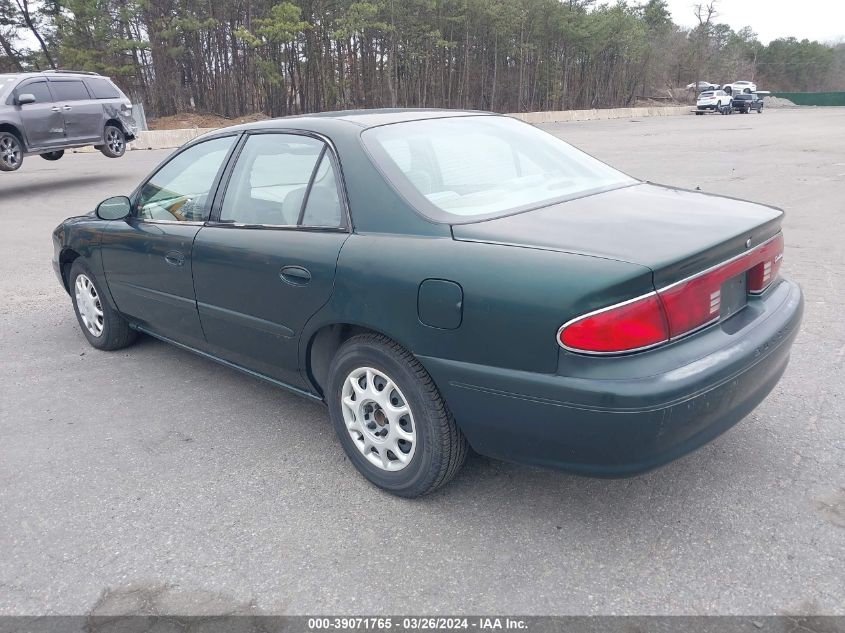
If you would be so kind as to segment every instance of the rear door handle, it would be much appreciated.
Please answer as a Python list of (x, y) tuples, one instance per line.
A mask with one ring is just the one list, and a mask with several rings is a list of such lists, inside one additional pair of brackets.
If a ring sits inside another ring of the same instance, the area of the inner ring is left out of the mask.
[(300, 266), (291, 265), (283, 267), (280, 272), (281, 279), (287, 283), (292, 285), (303, 286), (308, 284), (311, 280), (311, 273), (306, 269)]
[(72, 107), (68, 105), (64, 105), (63, 108), (63, 110), (68, 111), (72, 109)]
[(178, 251), (170, 251), (165, 254), (164, 258), (166, 262), (170, 265), (175, 266), (182, 266), (185, 261), (185, 255)]

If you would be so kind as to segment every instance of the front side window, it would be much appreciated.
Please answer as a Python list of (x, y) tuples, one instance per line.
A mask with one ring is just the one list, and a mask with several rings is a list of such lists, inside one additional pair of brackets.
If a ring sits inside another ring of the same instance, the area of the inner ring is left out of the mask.
[(51, 89), (55, 96), (55, 101), (75, 101), (88, 100), (91, 98), (89, 93), (83, 82), (79, 80), (66, 80), (64, 81), (51, 81)]
[(363, 132), (362, 139), (376, 164), (400, 193), (429, 219), (444, 222), (476, 221), (482, 217), (495, 217), (548, 205), (589, 194), (633, 184), (637, 181), (569, 145), (563, 141), (532, 126), (507, 117), (481, 115), (405, 122), (372, 128)]
[(35, 103), (43, 104), (52, 102), (52, 97), (46, 81), (35, 81), (19, 86), (16, 90), (17, 96), (24, 94), (32, 94), (35, 98)]
[(249, 136), (240, 153), (224, 198), (219, 221), (251, 225), (342, 227), (341, 205), (335, 172), (327, 146), (321, 140), (299, 135), (268, 133)]
[(208, 218), (211, 194), (211, 190), (228, 154), (236, 140), (236, 136), (228, 136), (202, 142), (192, 146), (178, 154), (157, 171), (141, 188), (134, 205), (136, 218), (151, 220), (186, 221), (202, 222)]

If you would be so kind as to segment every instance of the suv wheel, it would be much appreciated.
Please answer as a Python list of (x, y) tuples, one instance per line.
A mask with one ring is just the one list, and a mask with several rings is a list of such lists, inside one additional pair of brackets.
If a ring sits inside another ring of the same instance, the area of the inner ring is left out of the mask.
[(19, 139), (14, 134), (7, 132), (0, 132), (0, 170), (5, 171), (15, 171), (20, 168), (23, 160), (23, 148)]
[(124, 132), (118, 127), (111, 125), (106, 125), (104, 133), (104, 144), (99, 147), (102, 154), (110, 158), (118, 158), (123, 156), (126, 150), (126, 140)]
[(50, 161), (55, 161), (60, 159), (64, 154), (64, 150), (58, 150), (56, 151), (44, 153), (40, 155), (43, 159)]

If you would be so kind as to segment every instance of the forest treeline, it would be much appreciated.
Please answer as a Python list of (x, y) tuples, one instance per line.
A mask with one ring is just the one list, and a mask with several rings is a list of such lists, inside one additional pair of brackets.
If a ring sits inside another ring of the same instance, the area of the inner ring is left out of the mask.
[(690, 7), (698, 26), (687, 30), (673, 23), (664, 0), (598, 5), (592, 0), (101, 0), (0, 0), (0, 72), (56, 68), (84, 69), (111, 76), (134, 99), (144, 103), (150, 115), (161, 116), (193, 110), (232, 117), (260, 111), (274, 116), (337, 109), (388, 106), (469, 108), (508, 111), (628, 106), (643, 98), (669, 98), (677, 88), (699, 79), (718, 83), (750, 78), (768, 90), (808, 91), (845, 89), (845, 44), (833, 45), (789, 38), (761, 44), (750, 27), (736, 31), (719, 22), (717, 2)]

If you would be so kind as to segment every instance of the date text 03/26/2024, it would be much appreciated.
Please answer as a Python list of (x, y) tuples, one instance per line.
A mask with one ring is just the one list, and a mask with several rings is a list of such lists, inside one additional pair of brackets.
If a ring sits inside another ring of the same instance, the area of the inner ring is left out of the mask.
[(307, 627), (309, 631), (330, 630), (369, 630), (373, 631), (402, 630), (475, 630), (484, 631), (507, 630), (527, 630), (527, 623), (522, 619), (502, 617), (479, 617), (475, 618), (461, 617), (405, 617), (401, 618), (383, 617), (337, 617), (335, 618), (309, 618)]

